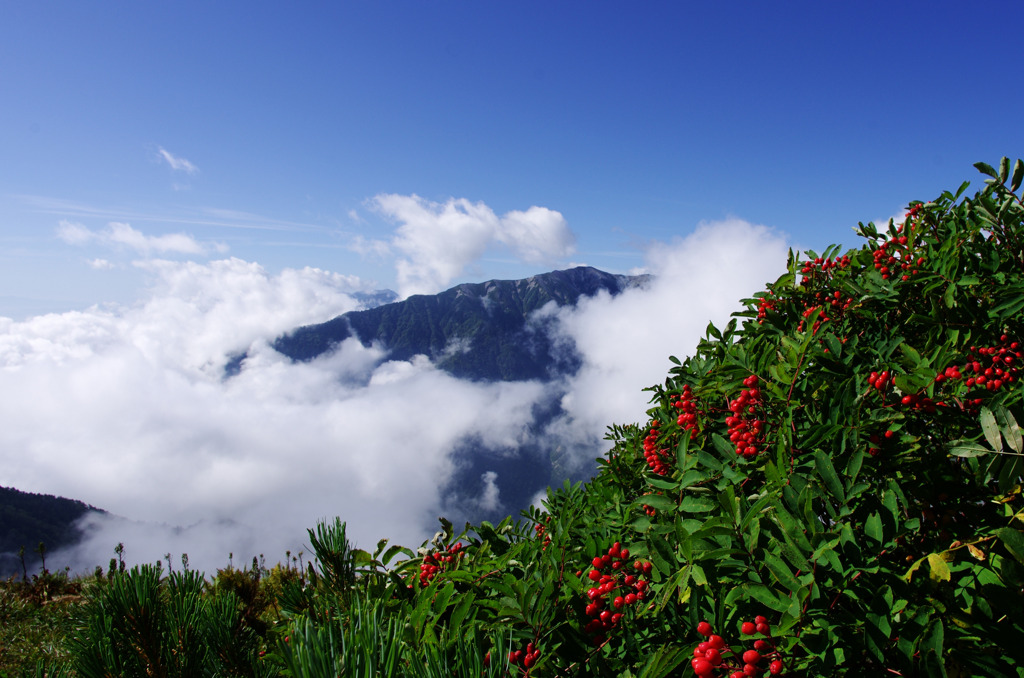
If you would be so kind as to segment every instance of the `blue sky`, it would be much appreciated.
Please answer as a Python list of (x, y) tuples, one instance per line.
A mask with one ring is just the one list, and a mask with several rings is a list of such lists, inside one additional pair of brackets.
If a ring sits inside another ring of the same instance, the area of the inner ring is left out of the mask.
[[(445, 494), (458, 466), (452, 451), (468, 440), (515, 456), (524, 440), (559, 449), (560, 463), (585, 475), (606, 448), (606, 426), (645, 420), (649, 385), (662, 382), (672, 356), (692, 350), (710, 320), (722, 325), (739, 302), (782, 273), (787, 249), (856, 244), (856, 222), (900, 216), (906, 204), (980, 179), (971, 164), (1024, 153), (1020, 1), (953, 2), (419, 2), (258, 3), (200, 2), (5, 3), (0, 34), (0, 486), (72, 497), (143, 523), (97, 520), (69, 562), (89, 571), (123, 541), (135, 563), (186, 551), (206, 571), (265, 552), (272, 559), (301, 549), (304, 531), (323, 516), (342, 515), (358, 544), (370, 547), (382, 536), (412, 546), (434, 532), (435, 517), (505, 509), (499, 473), (484, 473), (479, 497)], [(453, 379), (423, 355), (402, 362), (352, 339), (317, 361), (293, 364), (269, 347), (282, 332), (360, 307), (357, 291), (437, 292), (459, 282), (519, 277), (584, 263), (617, 273), (643, 269), (656, 274), (650, 286), (551, 312), (550, 330), (579, 352), (580, 370), (554, 382), (475, 383)], [(540, 431), (531, 418), (557, 400), (561, 413)], [(236, 377), (224, 379), (225, 362), (242, 351), (249, 356)]]
[[(405, 215), (380, 209), (377, 196), (418, 196), (429, 213), (456, 199), (484, 205), (497, 217), (537, 206), (560, 214), (572, 237), (531, 258), (491, 237), (416, 290), (470, 280), (517, 277), (581, 262), (620, 272), (643, 266), (645, 248), (691, 232), (700, 222), (735, 217), (780, 230), (792, 246), (820, 248), (835, 241), (853, 245), (856, 222), (890, 217), (912, 199), (925, 199), (975, 176), (971, 163), (1022, 152), (1019, 26), (1024, 25), (1024, 4), (998, 0), (972, 5), (951, 2), (515, 3), (397, 2), (369, 3), (9, 3), (0, 26), (0, 316), (15, 318), (137, 300), (148, 281), (144, 258), (211, 260), (233, 256), (275, 271), (309, 266), (358, 278), (360, 286), (396, 288), (397, 232)], [(167, 235), (188, 236), (193, 246), (176, 248)]]

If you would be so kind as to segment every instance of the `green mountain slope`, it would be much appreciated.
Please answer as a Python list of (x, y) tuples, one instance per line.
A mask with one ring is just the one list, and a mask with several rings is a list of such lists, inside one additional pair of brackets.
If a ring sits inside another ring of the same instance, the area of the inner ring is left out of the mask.
[(366, 346), (378, 342), (387, 349), (389, 359), (406, 360), (417, 354), (427, 355), (442, 369), (459, 378), (478, 380), (511, 380), (548, 379), (555, 374), (573, 372), (577, 366), (573, 356), (556, 350), (545, 328), (529, 324), (530, 315), (550, 302), (559, 306), (574, 305), (581, 298), (604, 292), (615, 295), (631, 286), (643, 284), (647, 277), (612, 275), (587, 266), (543, 274), (520, 280), (494, 280), (482, 283), (460, 285), (436, 295), (415, 295), (403, 301), (345, 314), (325, 323), (299, 328), (274, 342), (275, 349), (295, 360), (309, 361), (330, 350), (345, 339), (356, 337)]
[(74, 526), (75, 522), (88, 512), (99, 510), (80, 501), (48, 495), (23, 492), (13, 488), (0, 487), (0, 578), (21, 571), (20, 549), (24, 546), (26, 563), (32, 568), (39, 560), (36, 550), (41, 542), (49, 553), (64, 547), (72, 545), (80, 535)]

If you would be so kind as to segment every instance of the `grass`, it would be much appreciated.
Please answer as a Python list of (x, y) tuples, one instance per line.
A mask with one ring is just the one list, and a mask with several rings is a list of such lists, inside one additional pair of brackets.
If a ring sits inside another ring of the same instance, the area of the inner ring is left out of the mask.
[(36, 668), (41, 662), (47, 665), (64, 663), (71, 657), (65, 646), (65, 640), (72, 636), (85, 607), (85, 599), (82, 594), (83, 590), (93, 584), (88, 578), (69, 579), (65, 573), (54, 574), (45, 571), (26, 581), (13, 578), (0, 582), (0, 677), (36, 676)]

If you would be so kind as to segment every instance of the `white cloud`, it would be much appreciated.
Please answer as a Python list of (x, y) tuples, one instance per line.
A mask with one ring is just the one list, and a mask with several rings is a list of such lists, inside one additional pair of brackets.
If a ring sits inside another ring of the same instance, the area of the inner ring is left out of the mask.
[(190, 174), (198, 173), (199, 169), (191, 162), (184, 158), (174, 155), (162, 147), (158, 148), (158, 154), (162, 160), (166, 162), (174, 171), (181, 171)]
[(66, 243), (74, 245), (83, 245), (96, 238), (96, 234), (91, 231), (82, 224), (61, 220), (57, 230), (57, 236)]
[(533, 206), (524, 212), (520, 211), (511, 211), (501, 218), (501, 227), (494, 237), (507, 245), (523, 260), (530, 263), (544, 263), (573, 253), (575, 240), (563, 216), (558, 212), (542, 207)]
[(125, 247), (145, 256), (156, 254), (184, 254), (203, 255), (211, 251), (224, 252), (228, 249), (225, 244), (218, 243), (201, 243), (191, 236), (181, 233), (172, 233), (160, 235), (147, 235), (126, 223), (110, 222), (105, 230), (99, 231), (91, 230), (81, 224), (62, 220), (57, 230), (57, 236), (66, 243), (74, 245), (86, 245), (92, 241), (108, 247)]
[(650, 397), (642, 389), (663, 382), (670, 367), (669, 354), (682, 358), (692, 352), (710, 320), (720, 327), (728, 321), (729, 314), (740, 309), (739, 300), (751, 296), (784, 272), (788, 248), (783, 238), (767, 228), (736, 219), (699, 225), (692, 235), (666, 243), (653, 243), (647, 254), (648, 271), (655, 276), (646, 289), (631, 289), (613, 298), (606, 294), (582, 301), (576, 309), (560, 309), (561, 331), (573, 342), (583, 358), (583, 367), (569, 382), (563, 402), (566, 415), (552, 426), (550, 433), (565, 438), (565, 445), (582, 445), (584, 449), (594, 449), (609, 424), (643, 422)]
[[(525, 211), (512, 211), (499, 218), (485, 203), (453, 198), (443, 203), (432, 202), (415, 195), (380, 194), (371, 201), (376, 210), (399, 225), (389, 245), (401, 255), (396, 265), (399, 296), (436, 293), (465, 270), (466, 266), (480, 258), (494, 242), (507, 245), (516, 256), (529, 263), (550, 263), (572, 253), (574, 238), (561, 214), (543, 207), (532, 207)], [(374, 249), (378, 252), (384, 251), (378, 244)], [(366, 247), (366, 243), (356, 243), (361, 247)]]
[[(232, 259), (205, 264), (156, 261), (145, 264), (157, 279), (146, 302), (133, 308), (46, 315), (0, 325), (0, 410), (6, 413), (0, 433), (0, 485), (78, 498), (129, 518), (188, 529), (95, 520), (74, 564), (87, 570), (110, 559), (114, 544), (124, 542), (133, 561), (153, 561), (168, 552), (188, 552), (194, 564), (209, 571), (225, 565), (229, 551), (242, 561), (262, 552), (275, 561), (303, 548), (304, 532), (320, 518), (339, 515), (351, 524), (350, 534), (369, 548), (383, 535), (413, 545), (428, 535), (443, 503), (442, 488), (454, 472), (451, 453), (466, 436), (492, 446), (513, 444), (530, 417), (542, 384), (478, 384), (461, 381), (435, 369), (426, 359), (382, 363), (382, 350), (351, 340), (313, 363), (292, 363), (268, 347), (269, 340), (296, 326), (325, 320), (357, 306), (350, 295), (360, 281), (315, 269), (292, 270), (273, 277), (253, 263)], [(250, 354), (238, 376), (225, 380), (223, 367), (231, 355), (246, 349)]]
[[(151, 521), (144, 526), (111, 519), (93, 522), (75, 565), (86, 570), (108, 561), (117, 542), (124, 542), (133, 563), (188, 552), (193, 564), (208, 571), (225, 565), (229, 551), (240, 564), (263, 552), (272, 563), (303, 548), (305, 530), (321, 518), (341, 517), (360, 546), (371, 547), (382, 536), (413, 546), (431, 534), (450, 497), (442, 495), (461, 468), (453, 452), (468, 441), (496, 450), (514, 447), (525, 439), (535, 405), (551, 397), (552, 386), (533, 382), (485, 384), (456, 380), (423, 358), (389, 362), (381, 348), (348, 340), (330, 354), (308, 363), (292, 363), (271, 349), (268, 342), (290, 328), (327, 319), (357, 306), (349, 293), (361, 288), (360, 280), (310, 268), (271, 275), (254, 263), (228, 259), (205, 264), (156, 260), (142, 264), (155, 280), (144, 303), (134, 307), (37, 316), (22, 322), (0, 320), (0, 481), (1, 485), (77, 498), (133, 519)], [(681, 357), (692, 350), (710, 318), (722, 325), (738, 303), (781, 273), (786, 257), (786, 243), (769, 229), (736, 220), (702, 225), (688, 238), (651, 245), (647, 266), (657, 277), (648, 288), (586, 300), (575, 310), (554, 310), (564, 338), (574, 342), (584, 361), (580, 372), (560, 385), (565, 415), (550, 426), (544, 443), (569, 451), (583, 473), (606, 446), (601, 440), (608, 424), (643, 421), (648, 399), (642, 389), (665, 379), (670, 353)], [(477, 233), (466, 220), (494, 224), (483, 205), (451, 205), (452, 215), (415, 199), (393, 205), (453, 233)], [(456, 508), (491, 510), (503, 506), (498, 474), (483, 468), (477, 497), (457, 496)], [(223, 369), (230, 356), (245, 349), (249, 355), (238, 375), (225, 380)]]

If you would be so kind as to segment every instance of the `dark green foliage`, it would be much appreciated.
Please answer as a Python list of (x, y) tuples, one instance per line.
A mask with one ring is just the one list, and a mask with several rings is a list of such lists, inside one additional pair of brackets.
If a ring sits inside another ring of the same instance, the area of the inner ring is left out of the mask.
[[(655, 386), (647, 425), (611, 428), (612, 449), (592, 483), (551, 492), (543, 510), (528, 514), (536, 530), (508, 521), (455, 534), (449, 524), (414, 557), (387, 570), (372, 556), (358, 583), (387, 614), (376, 626), (403, 620), (405, 646), (421, 656), (453, 635), (485, 638), (499, 630), (510, 635), (510, 648), (539, 648), (536, 663), (513, 665), (512, 672), (534, 675), (674, 675), (694, 657), (698, 622), (707, 621), (732, 644), (715, 676), (742, 669), (741, 653), (755, 640), (738, 634), (739, 623), (763, 615), (769, 624), (762, 653), (796, 675), (1017, 675), (1024, 664), (1019, 639), (1024, 636), (1024, 541), (1021, 484), (1024, 444), (1018, 425), (1022, 391), (1015, 365), (1024, 358), (1024, 206), (998, 179), (970, 200), (946, 192), (934, 202), (914, 205), (905, 225), (879, 233), (872, 224), (862, 227), (868, 245), (842, 255), (833, 249), (790, 261), (789, 271), (723, 329), (711, 327), (691, 358), (676, 363), (664, 385)], [(601, 608), (590, 611), (589, 600), (614, 596), (596, 590), (596, 577), (626, 594), (626, 584), (590, 563), (595, 556), (618, 551), (620, 542), (651, 568), (643, 602), (616, 608), (623, 616), (591, 632)], [(295, 629), (323, 640), (324, 630), (308, 617)]]
[[(867, 243), (857, 250), (791, 257), (788, 272), (750, 300), (724, 329), (710, 326), (691, 357), (674, 362), (665, 383), (652, 387), (647, 423), (610, 427), (611, 449), (588, 485), (566, 483), (518, 520), (456, 528), (443, 518), (438, 533), (415, 552), (382, 540), (372, 553), (350, 548), (340, 519), (308, 531), (316, 556), (308, 572), (279, 575), (275, 588), (280, 615), (262, 631), (270, 653), (250, 670), (285, 676), (611, 676), (632, 677), (769, 675), (830, 676), (1024, 676), (1024, 438), (1018, 424), (1024, 416), (1024, 204), (1017, 194), (1024, 167), (1004, 159), (998, 169), (980, 164), (989, 186), (969, 199), (946, 192), (930, 203), (913, 203), (904, 226), (861, 226)], [(199, 579), (142, 569), (115, 575), (108, 592), (98, 597), (73, 649), (81, 676), (101, 661), (113, 675), (176, 675), (227, 672), (216, 648), (258, 645), (234, 595), (202, 597)], [(222, 584), (255, 602), (260, 587), (221, 571)]]
[(159, 567), (144, 565), (114, 575), (110, 582), (96, 593), (90, 602), (85, 625), (71, 641), (72, 666), (78, 676), (99, 678), (109, 676), (155, 676), (163, 678), (205, 676), (269, 676), (258, 661), (259, 636), (244, 624), (238, 602), (233, 594), (204, 595), (205, 581), (201, 573), (187, 569), (173, 572), (163, 578)]
[(0, 487), (0, 577), (7, 577), (22, 572), (22, 564), (18, 554), (21, 548), (25, 549), (26, 567), (33, 570), (40, 561), (35, 552), (41, 542), (50, 553), (75, 543), (80, 535), (74, 524), (88, 512), (99, 510), (80, 501), (47, 495), (23, 492), (12, 488)]

